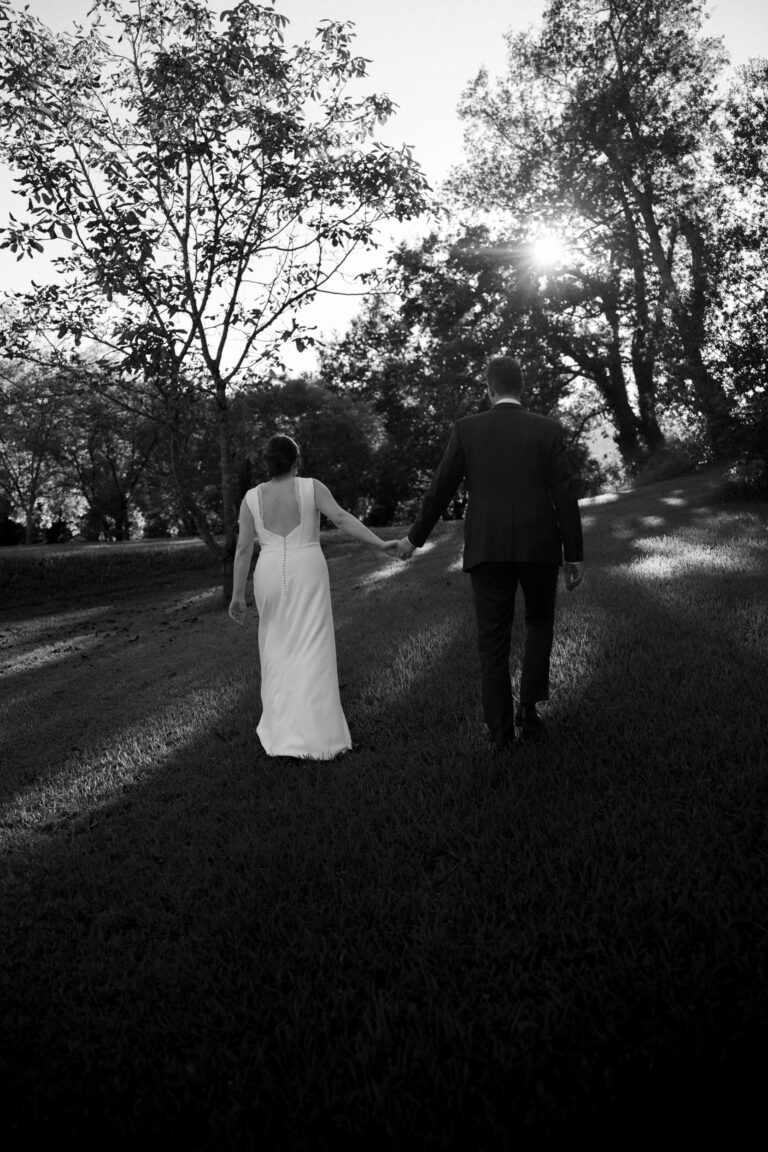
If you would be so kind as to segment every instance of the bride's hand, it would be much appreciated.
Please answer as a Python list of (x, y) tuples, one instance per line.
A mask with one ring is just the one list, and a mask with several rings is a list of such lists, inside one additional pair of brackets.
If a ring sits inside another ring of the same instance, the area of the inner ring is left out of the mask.
[(246, 618), (247, 610), (245, 600), (237, 600), (233, 598), (229, 605), (228, 614), (233, 621), (240, 625), (244, 624)]
[(387, 540), (381, 542), (381, 550), (390, 553), (394, 553), (398, 546), (398, 540)]

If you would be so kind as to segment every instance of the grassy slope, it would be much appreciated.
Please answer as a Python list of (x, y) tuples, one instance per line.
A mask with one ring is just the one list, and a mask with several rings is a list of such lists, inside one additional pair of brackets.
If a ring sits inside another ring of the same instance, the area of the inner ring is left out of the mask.
[(336, 764), (310, 765), (259, 757), (256, 622), (239, 631), (216, 609), (217, 589), (79, 606), (55, 619), (34, 617), (12, 624), (2, 756), (6, 790), (1, 1049), (15, 1104), (5, 1119), (18, 1134), (35, 1128), (136, 1147), (152, 1134), (186, 1148), (453, 1148), (570, 1147), (580, 1132), (612, 1148), (668, 1147), (719, 1127), (731, 1136), (762, 1094), (768, 999), (765, 970), (768, 881), (766, 822), (766, 508), (713, 504), (705, 481), (664, 484), (584, 508), (589, 566), (584, 587), (561, 598), (548, 741), (501, 763), (489, 759), (482, 732), (468, 580), (459, 572), (460, 525), (442, 525), (425, 555), (406, 567), (340, 541), (329, 547), (343, 697), (356, 749)]
[(97, 595), (104, 591), (129, 590), (154, 586), (184, 583), (192, 573), (219, 567), (202, 542), (196, 539), (154, 540), (87, 544), (73, 541), (65, 544), (24, 546), (0, 548), (0, 603), (4, 609), (46, 605), (60, 607), (67, 602)]

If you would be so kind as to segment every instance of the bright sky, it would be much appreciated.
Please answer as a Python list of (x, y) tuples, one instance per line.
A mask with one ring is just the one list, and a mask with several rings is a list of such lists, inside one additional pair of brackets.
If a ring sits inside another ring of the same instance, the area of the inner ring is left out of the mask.
[[(370, 60), (368, 90), (387, 93), (399, 106), (398, 113), (380, 133), (387, 143), (411, 145), (431, 184), (438, 183), (461, 158), (462, 129), (455, 112), (462, 90), (483, 65), (494, 75), (504, 68), (504, 31), (521, 31), (539, 23), (546, 0), (360, 0), (277, 0), (276, 7), (290, 19), (285, 40), (300, 42), (310, 37), (318, 22), (325, 18), (353, 21), (356, 27), (355, 51)], [(710, 0), (707, 32), (723, 36), (733, 64), (739, 64), (756, 55), (768, 55), (768, 0)], [(73, 21), (84, 22), (92, 0), (15, 0), (17, 7), (26, 2), (32, 12), (58, 31), (71, 27)], [(26, 287), (30, 274), (40, 281), (45, 278), (40, 261), (17, 263), (12, 255), (0, 251), (0, 282), (5, 288)], [(357, 307), (353, 300), (329, 296), (312, 317), (322, 330), (343, 328)], [(13, 204), (9, 174), (0, 168), (0, 221)], [(210, 0), (211, 7), (219, 11), (234, 5), (236, 0)]]

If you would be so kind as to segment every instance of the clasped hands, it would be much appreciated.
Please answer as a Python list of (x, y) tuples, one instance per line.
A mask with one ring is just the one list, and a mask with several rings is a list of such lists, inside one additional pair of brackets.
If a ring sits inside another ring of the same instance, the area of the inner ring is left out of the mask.
[(384, 549), (390, 555), (400, 560), (404, 561), (410, 559), (415, 549), (407, 536), (397, 541), (387, 541), (384, 545)]

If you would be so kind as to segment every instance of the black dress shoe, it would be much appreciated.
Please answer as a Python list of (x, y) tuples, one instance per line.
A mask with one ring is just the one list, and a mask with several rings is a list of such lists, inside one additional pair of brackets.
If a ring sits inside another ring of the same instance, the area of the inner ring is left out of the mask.
[(523, 740), (532, 740), (540, 738), (544, 734), (545, 726), (543, 719), (538, 715), (535, 704), (527, 705), (519, 705), (515, 714), (515, 725), (519, 732), (519, 738)]

